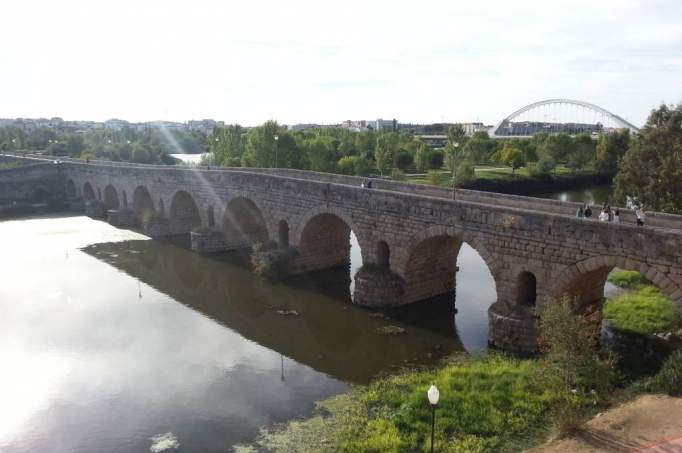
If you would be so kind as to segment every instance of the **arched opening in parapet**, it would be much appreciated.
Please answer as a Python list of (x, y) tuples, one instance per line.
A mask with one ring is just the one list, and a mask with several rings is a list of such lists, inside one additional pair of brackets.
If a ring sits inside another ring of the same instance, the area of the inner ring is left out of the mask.
[(95, 193), (93, 189), (91, 184), (89, 182), (85, 182), (83, 188), (83, 198), (87, 201), (95, 200)]
[(73, 180), (69, 179), (66, 184), (66, 194), (67, 198), (75, 198), (77, 195), (75, 183), (74, 184)]
[(213, 206), (209, 206), (207, 212), (208, 223), (208, 227), (213, 228), (215, 225), (215, 217), (214, 210)]
[(388, 244), (384, 240), (377, 242), (377, 266), (381, 268), (390, 268), (390, 252)]
[(127, 208), (128, 207), (128, 203), (127, 194), (125, 190), (122, 190), (122, 200), (123, 208)]
[(532, 272), (524, 271), (519, 274), (517, 281), (516, 302), (519, 304), (529, 306), (535, 306), (537, 295), (537, 281), (535, 276)]
[(448, 329), (455, 328), (459, 339), (467, 350), (472, 353), (484, 351), (488, 344), (488, 309), (497, 299), (496, 283), (489, 266), (481, 254), (473, 246), (457, 237), (446, 234), (439, 234), (422, 240), (412, 247), (405, 271), (405, 303), (428, 300), (426, 304), (432, 304), (434, 311), (449, 314), (441, 317), (443, 325), (437, 328)]
[(302, 270), (311, 272), (326, 270), (329, 278), (339, 282), (341, 286), (347, 285), (352, 296), (355, 286), (355, 275), (362, 266), (362, 254), (358, 239), (347, 222), (335, 214), (327, 213), (320, 213), (309, 219), (303, 228), (298, 245), (299, 255), (296, 259), (296, 263)]
[(41, 187), (37, 187), (33, 192), (32, 197), (32, 202), (35, 203), (46, 203), (49, 199), (49, 194), (45, 188)]
[(269, 237), (265, 221), (261, 211), (251, 200), (243, 197), (236, 197), (229, 202), (225, 210), (223, 217), (223, 229), (226, 241), (230, 248), (249, 247), (256, 242), (265, 244), (269, 241)]
[(150, 194), (147, 188), (143, 186), (139, 186), (134, 190), (133, 197), (133, 211), (138, 221), (143, 222), (150, 220), (154, 215), (154, 205)]
[(181, 190), (176, 192), (171, 200), (170, 211), (170, 219), (173, 229), (179, 233), (188, 233), (196, 227), (201, 226), (201, 219), (198, 207), (192, 196), (188, 192)]
[(111, 185), (106, 185), (104, 192), (104, 203), (107, 209), (119, 209), (119, 201), (117, 192), (115, 188)]
[(280, 248), (289, 248), (289, 226), (286, 220), (280, 220), (278, 227), (278, 244)]

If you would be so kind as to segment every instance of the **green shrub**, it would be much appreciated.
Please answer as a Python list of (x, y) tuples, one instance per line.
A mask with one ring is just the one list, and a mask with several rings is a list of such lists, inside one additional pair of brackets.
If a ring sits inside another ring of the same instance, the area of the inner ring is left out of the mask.
[(651, 282), (638, 272), (625, 270), (615, 270), (609, 275), (608, 280), (611, 283), (619, 287), (627, 289), (636, 289), (645, 286), (649, 286), (653, 284)]
[(643, 335), (667, 332), (676, 329), (679, 324), (679, 316), (673, 303), (654, 286), (644, 286), (632, 292), (623, 294), (607, 302), (603, 311), (603, 316), (610, 321), (616, 329)]
[(666, 393), (672, 396), (682, 396), (682, 349), (678, 349), (671, 353), (664, 363), (661, 369), (653, 379), (653, 390)]
[(394, 168), (391, 172), (391, 179), (398, 181), (405, 181), (406, 177), (404, 173), (400, 169), (396, 168)]
[(446, 184), (447, 178), (441, 171), (434, 170), (430, 170), (428, 173), (428, 180), (430, 184), (438, 186), (442, 186)]

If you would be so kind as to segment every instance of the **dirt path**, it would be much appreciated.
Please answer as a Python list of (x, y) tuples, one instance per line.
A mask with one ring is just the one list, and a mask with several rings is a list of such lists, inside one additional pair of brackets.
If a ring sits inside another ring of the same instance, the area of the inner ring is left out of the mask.
[(532, 451), (532, 453), (579, 453), (610, 452), (665, 453), (682, 452), (682, 398), (676, 398), (660, 395), (643, 395), (632, 401), (598, 415), (589, 422), (583, 431), (570, 438), (553, 441)]

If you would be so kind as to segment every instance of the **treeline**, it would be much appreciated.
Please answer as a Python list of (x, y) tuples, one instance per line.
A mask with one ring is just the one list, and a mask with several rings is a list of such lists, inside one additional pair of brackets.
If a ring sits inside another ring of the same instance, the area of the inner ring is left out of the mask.
[(535, 174), (549, 174), (560, 164), (565, 164), (577, 171), (588, 167), (613, 176), (616, 172), (618, 162), (628, 148), (630, 138), (628, 130), (602, 136), (596, 141), (584, 133), (573, 137), (566, 134), (553, 135), (539, 134), (531, 138), (491, 139), (486, 132), (479, 132), (470, 137), (466, 136), (461, 126), (451, 126), (447, 132), (447, 145), (441, 149), (431, 149), (421, 138), (406, 131), (373, 131), (353, 132), (339, 128), (313, 129), (295, 132), (288, 131), (272, 120), (248, 131), (237, 124), (216, 129), (209, 140), (210, 154), (203, 163), (226, 166), (298, 168), (316, 171), (358, 175), (377, 174), (398, 177), (405, 172), (423, 172), (443, 169), (454, 170), (459, 184), (474, 178), (474, 166), (484, 164), (506, 165), (514, 169), (526, 166)]
[(0, 127), (0, 150), (6, 151), (21, 150), (45, 151), (50, 155), (133, 162), (159, 164), (173, 164), (178, 161), (169, 154), (180, 153), (201, 153), (207, 149), (207, 141), (203, 134), (179, 130), (171, 130), (161, 127), (139, 130), (131, 128), (124, 128), (120, 130), (97, 129), (75, 132), (62, 131), (48, 128), (43, 128), (28, 132), (13, 126)]

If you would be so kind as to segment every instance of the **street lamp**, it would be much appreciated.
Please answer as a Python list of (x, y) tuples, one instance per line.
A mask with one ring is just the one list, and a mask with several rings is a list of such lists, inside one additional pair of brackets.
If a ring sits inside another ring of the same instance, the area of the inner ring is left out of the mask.
[(453, 145), (452, 167), (453, 179), (453, 186), (452, 199), (455, 200), (456, 198), (456, 155), (457, 149), (459, 146), (459, 142), (454, 142)]
[(278, 168), (278, 141), (279, 137), (276, 133), (274, 136), (275, 154), (275, 168)]
[(432, 422), (431, 445), (431, 453), (433, 453), (434, 449), (435, 435), (435, 410), (439, 400), (439, 392), (436, 386), (432, 384), (430, 388), (429, 388), (427, 392), (427, 396), (432, 408)]

